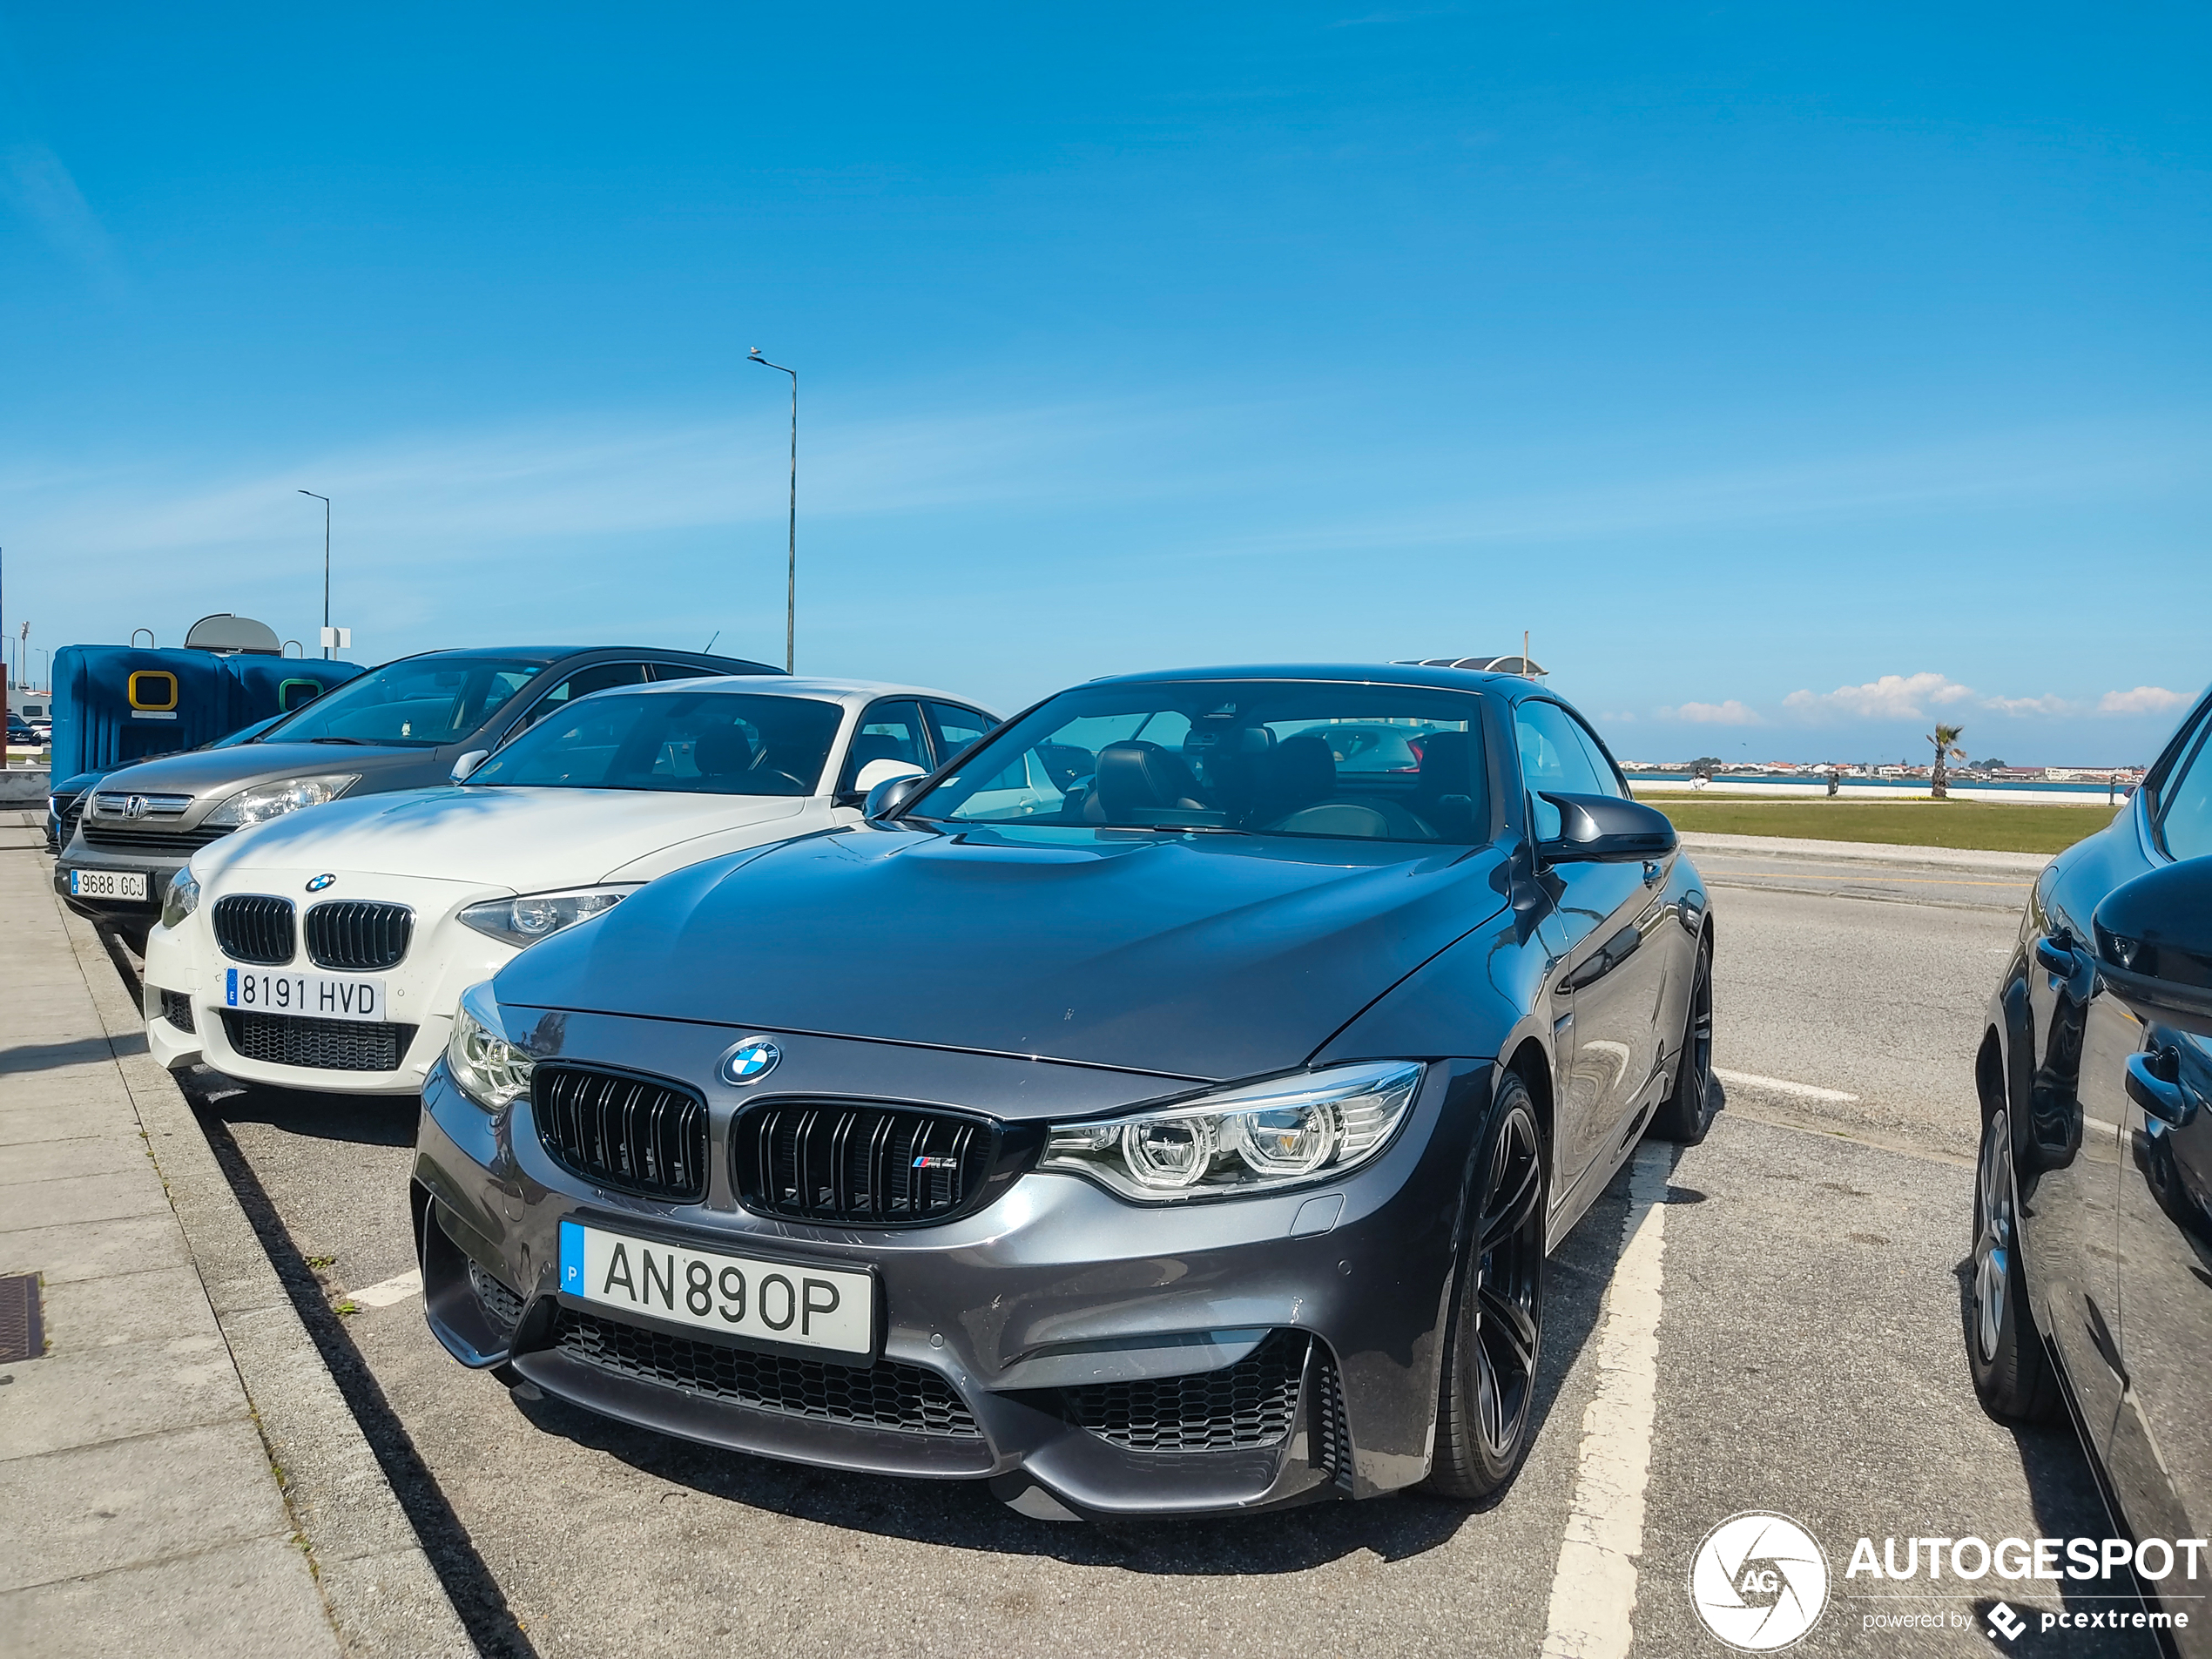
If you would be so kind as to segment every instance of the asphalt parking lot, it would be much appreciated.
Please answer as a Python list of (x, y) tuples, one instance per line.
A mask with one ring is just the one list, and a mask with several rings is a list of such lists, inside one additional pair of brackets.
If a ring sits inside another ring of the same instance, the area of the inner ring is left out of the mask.
[[(1824, 1544), (1832, 1576), (1830, 1608), (1798, 1652), (1986, 1651), (1978, 1614), (2001, 1594), (2026, 1615), (2059, 1608), (2061, 1585), (1846, 1581), (1844, 1569), (1858, 1537), (2101, 1535), (2105, 1517), (2069, 1429), (2008, 1431), (1978, 1409), (1959, 1337), (1975, 1133), (1969, 1075), (1985, 995), (2012, 941), (2027, 878), (1950, 891), (1927, 904), (1891, 871), (1886, 893), (1839, 894), (1879, 871), (1763, 880), (1755, 865), (1712, 871), (1719, 927), (1717, 1054), (1728, 1103), (1706, 1144), (1645, 1150), (1554, 1258), (1539, 1433), (1518, 1483), (1487, 1512), (1411, 1496), (1215, 1524), (1070, 1527), (1025, 1521), (974, 1487), (820, 1474), (667, 1440), (507, 1390), (448, 1361), (423, 1326), (419, 1298), (383, 1288), (413, 1266), (403, 1198), (415, 1119), (412, 1103), (243, 1090), (208, 1073), (190, 1080), (295, 1276), (311, 1272), (354, 1397), (487, 1649), (550, 1656), (690, 1654), (704, 1651), (1500, 1655), (1626, 1651), (1592, 1638), (1612, 1595), (1632, 1592), (1635, 1653), (1718, 1654), (1685, 1591), (1691, 1554), (1717, 1521), (1748, 1508), (1791, 1514)], [(1563, 1546), (1598, 1497), (1612, 1522), (1641, 1507), (1642, 1543), (1632, 1586), (1597, 1582)], [(2029, 1632), (2012, 1652), (2149, 1653), (2148, 1639)], [(1866, 1618), (1905, 1609), (1975, 1615), (1952, 1630), (1868, 1630)], [(1608, 1305), (1627, 1224), (1635, 1271)]]

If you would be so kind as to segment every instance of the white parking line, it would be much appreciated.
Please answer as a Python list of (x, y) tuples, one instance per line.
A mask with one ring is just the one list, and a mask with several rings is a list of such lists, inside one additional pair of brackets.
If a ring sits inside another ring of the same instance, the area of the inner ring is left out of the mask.
[(1839, 1103), (1856, 1103), (1860, 1098), (1851, 1094), (1782, 1079), (1713, 1068), (1713, 1075), (1724, 1082), (1772, 1091), (1803, 1098)]
[(1648, 1143), (1635, 1156), (1622, 1248), (1606, 1297), (1597, 1348), (1598, 1386), (1586, 1413), (1575, 1485), (1551, 1593), (1542, 1659), (1620, 1659), (1630, 1650), (1656, 1406), (1657, 1333), (1662, 1302), (1665, 1201), (1674, 1155), (1672, 1147)]
[(420, 1270), (411, 1270), (402, 1275), (352, 1292), (349, 1298), (358, 1305), (374, 1308), (389, 1305), (421, 1293), (423, 1288)]

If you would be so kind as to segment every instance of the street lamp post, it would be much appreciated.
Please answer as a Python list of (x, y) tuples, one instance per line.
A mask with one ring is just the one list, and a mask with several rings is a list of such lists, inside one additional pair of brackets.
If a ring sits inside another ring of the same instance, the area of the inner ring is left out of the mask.
[(323, 657), (327, 660), (331, 658), (330, 610), (331, 532), (330, 516), (331, 504), (328, 497), (301, 489), (297, 492), (322, 502), (326, 509), (326, 553), (323, 592), (323, 617), (322, 620)]
[(792, 376), (790, 484), (787, 563), (786, 672), (795, 671), (795, 538), (798, 377), (796, 370), (770, 362), (761, 354), (760, 348), (754, 347), (750, 350), (749, 360)]

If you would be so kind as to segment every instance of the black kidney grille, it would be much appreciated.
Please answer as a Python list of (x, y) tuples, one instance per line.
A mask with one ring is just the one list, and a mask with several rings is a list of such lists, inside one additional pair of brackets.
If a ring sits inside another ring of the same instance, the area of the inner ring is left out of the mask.
[(558, 1351), (586, 1363), (630, 1377), (722, 1399), (759, 1411), (948, 1439), (981, 1439), (981, 1431), (964, 1401), (944, 1378), (923, 1368), (888, 1360), (860, 1368), (686, 1339), (565, 1308), (559, 1312), (554, 1339)]
[(212, 914), (216, 939), (225, 954), (235, 961), (262, 965), (286, 965), (293, 961), (294, 908), (289, 899), (262, 895), (234, 895), (218, 900)]
[(540, 1063), (534, 1073), (533, 1098), (541, 1140), (550, 1156), (573, 1172), (604, 1185), (650, 1196), (694, 1201), (705, 1197), (708, 1124), (704, 1102), (677, 1084), (631, 1075)]
[(310, 907), (305, 915), (303, 930), (308, 955), (318, 967), (341, 971), (363, 971), (389, 968), (402, 961), (410, 943), (413, 916), (410, 907), (396, 904), (351, 900), (322, 902)]
[(229, 1045), (241, 1057), (268, 1063), (337, 1071), (387, 1072), (397, 1070), (417, 1031), (416, 1026), (280, 1015), (226, 1008), (219, 1010)]
[(941, 1221), (962, 1213), (989, 1184), (1001, 1136), (988, 1122), (920, 1109), (837, 1102), (765, 1103), (737, 1119), (731, 1134), (733, 1175), (741, 1203), (758, 1212), (788, 1218), (865, 1225), (907, 1225)]
[(1080, 1426), (1125, 1448), (1143, 1452), (1190, 1453), (1240, 1449), (1278, 1444), (1288, 1434), (1294, 1422), (1300, 1384), (1312, 1339), (1305, 1333), (1278, 1329), (1241, 1362), (1215, 1371), (1170, 1378), (1099, 1385), (1062, 1391), (1069, 1418)]

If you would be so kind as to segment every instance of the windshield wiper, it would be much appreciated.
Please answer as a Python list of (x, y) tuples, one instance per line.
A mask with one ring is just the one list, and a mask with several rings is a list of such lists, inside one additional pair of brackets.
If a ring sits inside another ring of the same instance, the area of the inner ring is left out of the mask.
[(337, 736), (323, 736), (304, 739), (309, 743), (333, 745), (345, 745), (362, 746), (380, 746), (372, 740)]

